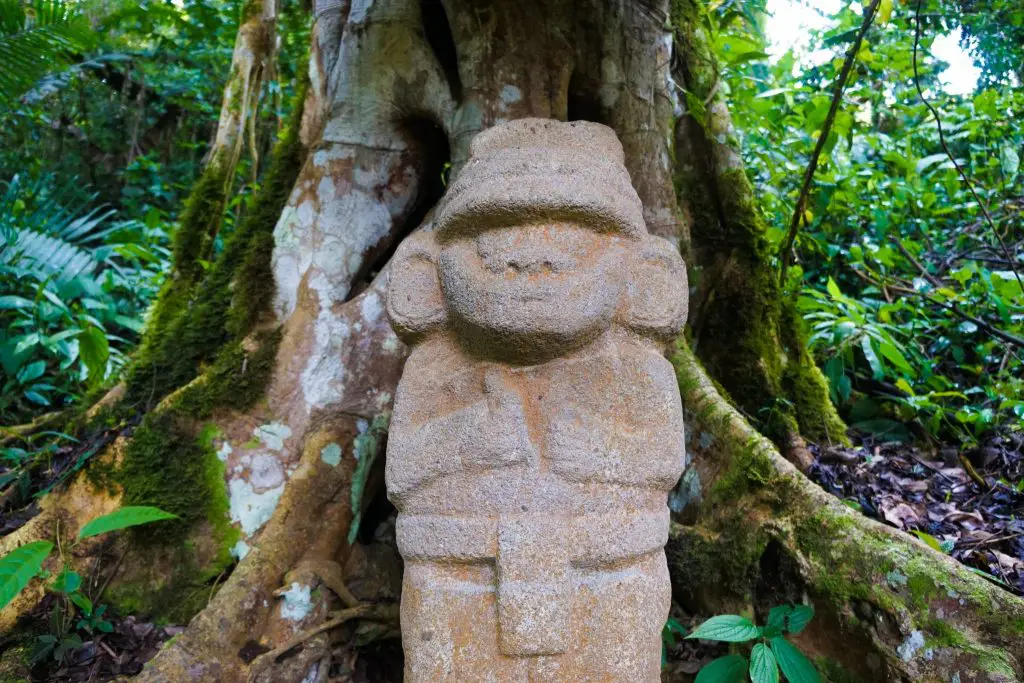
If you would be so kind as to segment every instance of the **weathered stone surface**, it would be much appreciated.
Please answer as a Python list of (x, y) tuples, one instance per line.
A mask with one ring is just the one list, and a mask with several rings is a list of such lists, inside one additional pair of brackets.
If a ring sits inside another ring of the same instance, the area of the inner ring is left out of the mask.
[(481, 132), (471, 144), (470, 159), (445, 198), (433, 232), (415, 235), (399, 247), (386, 304), (394, 328), (413, 348), (397, 392), (387, 454), (387, 492), (399, 510), (398, 543), (406, 563), (402, 601), (402, 629), (408, 681), (643, 681), (659, 681), (661, 628), (669, 611), (670, 589), (664, 553), (669, 521), (666, 496), (684, 468), (683, 425), (679, 391), (661, 345), (680, 331), (686, 319), (686, 270), (674, 246), (645, 232), (641, 205), (622, 163), (623, 151), (612, 130), (594, 123), (522, 119)]

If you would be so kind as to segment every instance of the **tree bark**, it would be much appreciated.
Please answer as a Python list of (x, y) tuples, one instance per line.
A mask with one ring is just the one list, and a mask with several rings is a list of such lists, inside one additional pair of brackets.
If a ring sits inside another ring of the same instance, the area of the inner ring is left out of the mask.
[[(585, 0), (445, 0), (441, 4), (408, 0), (319, 0), (314, 7), (309, 88), (269, 171), (265, 194), (207, 273), (193, 267), (195, 250), (177, 254), (176, 270), (192, 282), (167, 315), (155, 315), (119, 402), (80, 420), (80, 434), (111, 421), (123, 434), (85, 474), (43, 502), (44, 514), (0, 542), (0, 552), (56, 532), (74, 534), (89, 517), (124, 502), (182, 507), (202, 503), (178, 535), (147, 547), (134, 536), (86, 547), (79, 565), (106, 552), (126, 553), (109, 592), (142, 611), (161, 613), (157, 585), (172, 599), (187, 590), (217, 588), (209, 602), (185, 601), (196, 613), (184, 635), (165, 646), (139, 677), (143, 681), (245, 681), (253, 652), (280, 647), (352, 601), (343, 575), (360, 515), (379, 492), (384, 432), (406, 351), (382, 314), (390, 252), (412, 230), (429, 228), (446, 161), (458, 174), (473, 134), (504, 120), (528, 116), (596, 120), (617, 130), (650, 232), (673, 239), (688, 257), (695, 284), (691, 343), (681, 339), (675, 361), (687, 416), (691, 464), (675, 495), (679, 517), (669, 548), (676, 599), (695, 610), (763, 612), (786, 599), (813, 601), (820, 615), (799, 641), (832, 680), (947, 680), (954, 670), (964, 680), (1019, 680), (1022, 672), (1024, 603), (926, 547), (848, 510), (801, 475), (778, 452), (798, 461), (803, 438), (845, 439), (823, 380), (804, 348), (797, 320), (779, 286), (749, 182), (744, 173), (696, 0)], [(330, 661), (329, 638), (318, 634), (258, 674), (257, 680), (299, 683)], [(2, 629), (42, 594), (35, 588), (0, 614)], [(170, 486), (128, 474), (150, 467)], [(182, 500), (179, 490), (190, 486), (202, 495)], [(693, 97), (681, 103), (677, 85), (684, 85)]]

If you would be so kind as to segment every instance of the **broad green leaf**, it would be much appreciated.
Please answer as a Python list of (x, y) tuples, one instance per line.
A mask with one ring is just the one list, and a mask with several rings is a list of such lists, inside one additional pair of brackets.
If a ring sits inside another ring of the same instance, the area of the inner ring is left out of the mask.
[(912, 533), (929, 546), (940, 553), (947, 554), (939, 540), (927, 533), (919, 530), (911, 530)]
[(696, 678), (695, 683), (745, 683), (748, 666), (747, 659), (740, 655), (734, 654), (717, 658), (706, 665), (701, 669)]
[(885, 369), (874, 349), (871, 339), (867, 336), (861, 337), (861, 347), (866, 358), (872, 369), (874, 379), (879, 380), (884, 378), (885, 374)]
[(675, 618), (669, 617), (664, 625), (662, 633), (662, 640), (672, 646), (676, 645), (676, 635), (685, 636), (687, 629), (677, 620)]
[(820, 678), (813, 664), (796, 648), (784, 638), (780, 637), (770, 639), (770, 646), (779, 667), (789, 683), (820, 683)]
[(737, 615), (719, 615), (708, 619), (687, 636), (688, 639), (700, 639), (727, 642), (745, 642), (760, 637), (760, 629), (747, 618)]
[(81, 575), (76, 572), (63, 569), (58, 575), (51, 587), (54, 591), (65, 593), (73, 593), (77, 591), (82, 582)]
[(749, 668), (749, 672), (752, 683), (778, 683), (779, 679), (779, 672), (774, 655), (767, 645), (758, 642), (752, 649)]
[(1013, 181), (1019, 171), (1020, 163), (1020, 159), (1019, 155), (1012, 145), (1008, 143), (1000, 149), (1000, 166), (1003, 174), (1007, 181)]
[(27, 384), (37, 379), (45, 372), (46, 366), (45, 361), (40, 360), (32, 363), (24, 367), (19, 371), (17, 377), (20, 384)]
[(28, 400), (39, 405), (44, 406), (50, 406), (50, 401), (46, 397), (39, 393), (35, 391), (29, 390), (24, 393), (24, 397)]
[(798, 605), (793, 608), (792, 612), (787, 618), (787, 631), (792, 634), (796, 634), (801, 632), (813, 618), (814, 614), (814, 610), (812, 606), (808, 605)]
[(107, 363), (109, 356), (109, 343), (105, 332), (98, 327), (89, 325), (78, 338), (80, 355), (88, 370), (88, 378), (91, 383), (100, 380), (105, 376)]
[(33, 301), (16, 295), (6, 295), (4, 296), (0, 296), (0, 310), (32, 308), (34, 305)]
[(917, 161), (915, 168), (918, 174), (921, 174), (930, 167), (934, 165), (947, 160), (948, 158), (945, 153), (937, 153), (925, 157)]
[(893, 10), (893, 0), (881, 0), (879, 4), (877, 12), (879, 25), (883, 25), (887, 23), (891, 17)]
[[(916, 374), (911, 366), (895, 344), (888, 341), (879, 341), (879, 348), (883, 356), (888, 360), (902, 372), (912, 376)], [(912, 394), (914, 392), (907, 392)]]
[(93, 609), (93, 605), (90, 599), (83, 594), (78, 592), (73, 592), (68, 597), (72, 603), (79, 607), (86, 616), (91, 616)]
[(830, 277), (829, 277), (826, 285), (828, 293), (829, 293), (835, 301), (842, 298), (841, 292), (836, 282)]
[(779, 605), (771, 609), (768, 616), (766, 625), (763, 629), (763, 636), (767, 637), (771, 637), (783, 634), (785, 627), (787, 618), (793, 609), (791, 605)]
[(31, 580), (40, 570), (43, 564), (53, 547), (53, 543), (48, 541), (37, 541), (18, 547), (0, 559), (0, 609), (9, 604), (14, 598)]
[(756, 99), (773, 97), (777, 95), (786, 93), (793, 92), (792, 88), (783, 87), (779, 87), (766, 90), (757, 94), (754, 99)]
[(40, 342), (40, 335), (33, 332), (21, 337), (15, 347), (15, 354), (18, 354), (36, 345)]
[(78, 539), (85, 539), (105, 533), (139, 525), (165, 520), (178, 518), (177, 516), (154, 507), (144, 506), (126, 506), (106, 515), (91, 520), (83, 526), (78, 535)]

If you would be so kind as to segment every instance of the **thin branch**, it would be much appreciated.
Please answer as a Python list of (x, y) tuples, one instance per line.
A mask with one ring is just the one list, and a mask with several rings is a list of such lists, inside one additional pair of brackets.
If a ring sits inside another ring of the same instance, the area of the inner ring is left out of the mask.
[(817, 168), (820, 156), (827, 141), (842, 98), (844, 90), (864, 37), (875, 17), (881, 0), (872, 0), (871, 4), (865, 9), (863, 21), (854, 41), (847, 53), (842, 69), (835, 83), (831, 104), (805, 172), (786, 238), (781, 251), (780, 283), (785, 284), (786, 274), (792, 259), (792, 253), (814, 174)]
[(917, 1), (915, 15), (915, 37), (913, 49), (913, 67), (915, 87), (921, 100), (932, 115), (937, 125), (940, 143), (946, 155), (952, 163), (962, 181), (966, 186), (976, 201), (989, 227), (998, 240), (1005, 259), (1010, 263), (1010, 267), (1013, 272), (1020, 287), (1024, 292), (1024, 282), (1015, 266), (1015, 262), (1008, 249), (1002, 236), (997, 229), (984, 203), (976, 192), (973, 184), (967, 176), (947, 145), (939, 113), (927, 99), (921, 87), (918, 66), (918, 59), (919, 45), (922, 31), (921, 14), (922, 0)]
[(895, 292), (923, 298), (933, 304), (950, 311), (963, 320), (971, 322), (998, 338), (1008, 343), (1024, 349), (1024, 339), (995, 327), (989, 323), (964, 311), (957, 305), (940, 300), (925, 292), (921, 292), (906, 286), (882, 282), (871, 277), (857, 268), (853, 268), (852, 272), (866, 281), (876, 286), (890, 289)]

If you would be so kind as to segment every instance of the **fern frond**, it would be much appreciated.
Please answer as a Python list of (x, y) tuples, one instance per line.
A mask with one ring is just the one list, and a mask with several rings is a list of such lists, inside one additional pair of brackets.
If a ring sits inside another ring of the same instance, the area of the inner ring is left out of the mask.
[(0, 0), (0, 107), (8, 107), (48, 73), (69, 63), (73, 54), (90, 48), (94, 43), (94, 36), (86, 18), (78, 12), (77, 3), (61, 0), (33, 0), (27, 3), (20, 0)]
[(74, 179), (51, 190), (52, 177), (43, 177), (33, 185), (24, 186), (16, 175), (0, 198), (0, 234), (6, 235), (5, 243), (0, 245), (0, 265), (11, 266), (43, 278), (52, 276), (63, 282), (79, 276), (95, 274), (106, 259), (104, 250), (100, 248), (103, 238), (110, 232), (120, 227), (109, 222), (115, 211), (102, 207), (78, 210), (67, 208), (74, 206), (88, 206), (97, 196), (83, 193), (77, 186)]

